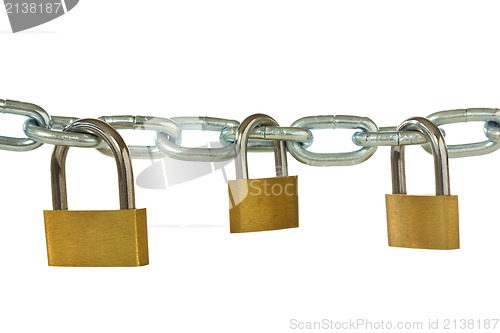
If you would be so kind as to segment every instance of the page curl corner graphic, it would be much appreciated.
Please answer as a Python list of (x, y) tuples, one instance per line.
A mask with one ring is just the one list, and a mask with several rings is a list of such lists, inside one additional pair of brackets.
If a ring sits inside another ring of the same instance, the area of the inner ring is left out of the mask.
[(3, 0), (13, 33), (23, 31), (43, 24), (53, 20), (65, 14), (74, 8), (79, 2), (79, 0)]

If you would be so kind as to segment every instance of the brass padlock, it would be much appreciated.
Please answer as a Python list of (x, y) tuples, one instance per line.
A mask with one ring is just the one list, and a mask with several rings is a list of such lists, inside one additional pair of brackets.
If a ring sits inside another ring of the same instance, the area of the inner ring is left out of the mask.
[(146, 209), (135, 209), (134, 182), (131, 160), (127, 146), (118, 132), (105, 122), (95, 119), (81, 119), (70, 125), (65, 131), (74, 131), (93, 134), (99, 137), (108, 144), (112, 151), (117, 165), (120, 201), (120, 210), (68, 211), (66, 185), (65, 164), (69, 146), (56, 146), (53, 151), (51, 165), (52, 192), (53, 210), (44, 210), (45, 227), (49, 266), (108, 267), (143, 266), (149, 264)]
[(398, 127), (396, 131), (420, 131), (428, 140), (433, 152), (436, 184), (436, 196), (412, 195), (406, 195), (406, 186), (404, 152), (404, 146), (393, 146), (391, 150), (391, 157), (393, 193), (386, 195), (386, 203), (389, 246), (398, 247), (428, 249), (459, 249), (459, 241), (458, 197), (450, 194), (448, 155), (444, 137), (439, 128), (426, 118), (417, 117), (406, 120)]
[(255, 114), (245, 119), (238, 127), (235, 143), (236, 149), (236, 180), (228, 181), (228, 188), (230, 203), (230, 233), (264, 231), (298, 227), (298, 199), (297, 176), (288, 176), (286, 146), (284, 141), (274, 141), (276, 178), (248, 179), (247, 149), (248, 141), (251, 131), (258, 126), (279, 126), (273, 118), (263, 114)]

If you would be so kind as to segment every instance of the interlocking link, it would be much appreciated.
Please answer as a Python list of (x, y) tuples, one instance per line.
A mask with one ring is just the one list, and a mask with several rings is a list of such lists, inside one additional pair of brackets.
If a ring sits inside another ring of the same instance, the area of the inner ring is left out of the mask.
[[(250, 135), (249, 146), (250, 150), (271, 151), (273, 150), (273, 141), (293, 141), (301, 143), (304, 148), (308, 148), (313, 142), (313, 135), (311, 131), (305, 128), (272, 126), (259, 126), (252, 131)], [(228, 143), (234, 143), (237, 127), (227, 127), (222, 130), (220, 136), (221, 142)]]
[[(219, 140), (222, 147), (229, 146), (234, 142), (234, 134), (233, 134), (231, 139), (226, 137), (231, 135), (229, 133), (235, 133), (240, 123), (235, 120), (207, 117), (174, 117), (173, 120), (184, 130), (194, 130), (220, 132)], [(269, 152), (273, 152), (273, 142), (257, 137), (254, 133), (250, 138), (248, 145), (249, 151)], [(208, 148), (199, 148), (198, 152), (210, 155), (212, 152), (217, 160), (227, 160), (234, 157), (234, 153), (230, 156), (228, 152), (223, 150), (218, 150), (212, 151), (219, 148), (210, 148), (210, 151), (204, 150)], [(183, 150), (182, 147), (175, 147), (176, 151), (171, 151), (175, 154), (172, 156), (179, 156), (181, 160), (183, 156), (190, 155), (193, 148), (188, 148), (189, 150)], [(192, 157), (186, 157), (188, 161)], [(217, 155), (222, 154), (221, 157)], [(174, 147), (170, 147), (171, 150)]]
[[(427, 139), (422, 133), (414, 131), (396, 131), (397, 127), (389, 126), (391, 127), (380, 127), (378, 132), (358, 132), (354, 133), (352, 139), (354, 144), (364, 147), (395, 146), (412, 145), (422, 145), (427, 144)], [(440, 128), (440, 130), (445, 136), (446, 134), (444, 129)]]
[(484, 132), (487, 137), (491, 140), (493, 140), (497, 142), (500, 142), (500, 123), (499, 123), (495, 121), (489, 121), (485, 123), (484, 128)]
[[(173, 121), (169, 119), (159, 117), (143, 116), (136, 116), (127, 115), (123, 116), (105, 116), (98, 118), (106, 122), (116, 129), (122, 129), (145, 130), (156, 131), (156, 136), (163, 135), (167, 141), (173, 145), (178, 145), (181, 141), (181, 128)], [(155, 146), (143, 146), (129, 145), (130, 157), (137, 159), (153, 159), (164, 158), (167, 154)], [(108, 156), (114, 156), (108, 147), (98, 147), (98, 151)]]
[[(271, 126), (261, 126), (252, 131), (248, 144), (248, 150), (268, 152), (273, 150), (273, 141), (286, 141), (289, 152), (300, 162), (315, 166), (337, 166), (358, 164), (370, 158), (379, 146), (421, 145), (430, 153), (429, 146), (423, 134), (413, 131), (396, 131), (396, 127), (378, 127), (373, 121), (365, 117), (339, 115), (341, 116), (315, 116), (300, 118), (289, 127)], [(160, 117), (120, 115), (118, 116), (105, 116), (99, 118), (117, 129), (151, 130), (155, 132), (155, 145), (147, 146), (129, 146), (131, 157), (142, 159), (154, 159), (168, 157), (187, 161), (223, 161), (233, 159), (236, 153), (234, 142), (235, 134), (240, 123), (235, 120), (207, 117), (177, 117), (170, 119)], [(99, 138), (91, 134), (66, 131), (62, 131), (79, 118), (69, 117), (49, 116), (42, 108), (34, 104), (8, 100), (0, 100), (0, 112), (28, 117), (23, 126), (26, 138), (0, 136), (0, 149), (16, 151), (30, 151), (45, 143), (55, 145), (95, 148), (105, 155), (111, 156), (111, 152)], [(455, 123), (475, 121), (483, 121), (486, 140), (481, 142), (453, 145), (448, 145), (449, 157), (462, 157), (488, 154), (500, 149), (500, 109), (486, 108), (471, 108), (437, 112), (428, 116), (429, 120), (439, 126)], [(362, 148), (349, 152), (317, 153), (308, 150), (314, 140), (311, 130), (336, 128), (347, 129), (359, 129), (352, 135), (352, 142)], [(181, 145), (183, 130), (215, 131), (219, 133), (219, 142), (210, 142), (200, 147), (186, 147)]]
[[(5, 113), (24, 116), (34, 120), (38, 125), (47, 127), (50, 123), (50, 117), (46, 111), (37, 105), (29, 103), (9, 100), (0, 100), (0, 112)], [(0, 149), (15, 151), (27, 151), (35, 149), (44, 144), (29, 138), (19, 138), (0, 136)]]
[(381, 127), (378, 132), (355, 132), (352, 139), (354, 144), (364, 147), (392, 146), (411, 145), (421, 145), (427, 143), (427, 140), (422, 133), (414, 131), (396, 131), (396, 127)]
[(60, 146), (82, 147), (93, 148), (98, 147), (101, 143), (101, 139), (98, 137), (91, 134), (62, 131), (65, 127), (67, 127), (79, 118), (68, 117), (52, 116), (49, 127), (43, 127), (39, 125), (35, 119), (31, 118), (24, 123), (24, 132), (29, 138), (40, 143), (50, 144)]
[[(470, 108), (468, 109), (459, 109), (436, 112), (426, 117), (438, 126), (448, 124), (475, 121), (482, 121), (486, 123), (489, 121), (500, 123), (500, 109), (484, 108)], [(463, 157), (478, 156), (492, 153), (500, 148), (500, 143), (492, 139), (488, 138), (487, 140), (481, 142), (465, 144), (451, 145), (447, 146), (450, 157), (454, 158)], [(428, 152), (431, 153), (430, 148), (427, 144), (422, 147)]]
[[(330, 153), (316, 153), (306, 150), (300, 143), (294, 142), (287, 142), (288, 151), (299, 161), (306, 164), (316, 166), (338, 166), (353, 165), (361, 163), (373, 155), (378, 147), (363, 147), (358, 150), (350, 152)], [(319, 129), (333, 129), (337, 128), (348, 129), (359, 129), (363, 131), (376, 132), (378, 129), (375, 123), (370, 119), (366, 117), (348, 116), (338, 115), (340, 116), (322, 116), (304, 117), (294, 122), (291, 126), (305, 128), (310, 130)]]
[[(210, 161), (214, 162), (232, 159), (235, 157), (235, 146), (233, 142), (221, 147), (199, 148), (201, 147), (185, 147), (170, 141), (165, 133), (158, 132), (156, 138), (157, 147), (169, 157), (181, 160), (190, 161)], [(224, 128), (237, 126), (240, 124), (236, 121), (218, 118), (206, 117), (177, 117), (171, 119), (179, 126), (181, 130), (196, 130), (221, 132)]]

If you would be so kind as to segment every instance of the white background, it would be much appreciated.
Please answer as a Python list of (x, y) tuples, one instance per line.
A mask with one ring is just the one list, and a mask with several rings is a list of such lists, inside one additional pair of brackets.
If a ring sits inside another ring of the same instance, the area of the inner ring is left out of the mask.
[[(391, 192), (389, 148), (381, 147), (369, 161), (352, 167), (310, 167), (289, 158), (290, 174), (299, 174), (300, 229), (229, 235), (227, 187), (220, 172), (163, 190), (136, 189), (137, 206), (148, 208), (150, 265), (142, 268), (55, 268), (47, 266), (42, 210), (51, 208), (49, 163), (52, 146), (45, 145), (29, 153), (0, 151), (2, 180), (0, 196), (1, 217), (0, 332), (290, 332), (290, 319), (302, 321), (365, 319), (376, 321), (413, 321), (498, 318), (500, 231), (500, 218), (497, 212), (500, 154), (450, 160), (452, 193), (460, 195), (461, 249), (456, 251), (434, 251), (388, 248), (387, 243), (384, 194)], [(440, 110), (473, 107), (500, 107), (499, 6), (495, 1), (226, 1), (82, 1), (71, 12), (56, 20), (23, 33), (11, 34), (6, 15), (0, 14), (1, 98), (37, 103), (53, 115), (85, 117), (120, 114), (150, 115), (167, 117), (208, 115), (240, 120), (255, 112), (268, 113), (285, 126), (301, 117), (324, 114), (369, 116), (380, 126), (397, 125), (410, 116), (424, 116)], [(72, 148), (67, 164), (70, 209), (118, 208), (114, 161), (91, 150)], [(409, 193), (433, 193), (432, 158), (418, 147), (409, 147), (407, 156)], [(315, 152), (356, 150), (350, 141), (351, 131), (315, 131)], [(482, 124), (446, 126), (448, 143), (483, 141)], [(269, 176), (272, 172), (272, 155), (252, 154), (250, 160), (251, 177)], [(22, 119), (3, 114), (0, 134), (22, 136)], [(186, 144), (200, 145), (217, 138), (216, 134), (185, 133)], [(153, 133), (124, 133), (128, 143), (153, 143)], [(151, 161), (133, 161), (136, 175), (150, 165)], [(226, 169), (231, 179), (235, 176), (232, 163)]]

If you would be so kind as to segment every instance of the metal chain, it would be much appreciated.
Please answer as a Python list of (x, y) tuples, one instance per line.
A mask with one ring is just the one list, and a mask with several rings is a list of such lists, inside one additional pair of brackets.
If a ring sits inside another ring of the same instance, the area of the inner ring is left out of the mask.
[[(294, 157), (299, 161), (306, 164), (316, 166), (334, 166), (353, 165), (358, 164), (366, 160), (374, 154), (377, 148), (376, 146), (368, 147), (363, 147), (358, 150), (350, 152), (324, 153), (316, 153), (306, 150), (300, 143), (296, 142), (288, 141), (287, 146), (290, 153)], [(337, 128), (348, 129), (359, 129), (363, 131), (367, 131), (376, 132), (378, 129), (377, 125), (370, 119), (365, 117), (349, 116), (341, 116), (320, 116), (306, 117), (299, 119), (291, 125), (295, 127), (300, 127), (308, 129), (333, 129)]]
[[(0, 100), (0, 112), (4, 113), (25, 116), (31, 119), (39, 126), (45, 127), (49, 126), (51, 120), (47, 112), (37, 105), (9, 100)], [(25, 138), (17, 138), (0, 136), (0, 149), (15, 151), (27, 151), (35, 149), (43, 144), (29, 137)]]
[[(422, 145), (424, 149), (430, 153), (426, 138), (420, 133), (415, 131), (397, 131), (395, 127), (379, 127), (370, 119), (366, 117), (339, 115), (339, 116), (326, 115), (306, 117), (296, 120), (290, 127), (272, 126), (259, 126), (251, 133), (248, 145), (250, 151), (273, 151), (273, 141), (285, 141), (289, 152), (300, 162), (315, 166), (335, 166), (360, 164), (370, 158), (379, 146)], [(207, 117), (175, 117), (170, 119), (158, 117), (122, 115), (123, 116), (104, 116), (99, 118), (117, 129), (147, 130), (155, 133), (154, 145), (143, 146), (129, 145), (131, 157), (141, 159), (156, 159), (168, 156), (172, 158), (189, 161), (221, 161), (233, 159), (236, 153), (234, 139), (239, 122), (235, 120)], [(79, 118), (51, 116), (42, 108), (33, 104), (8, 100), (0, 100), (0, 112), (28, 117), (23, 127), (26, 138), (0, 136), (0, 149), (15, 151), (27, 151), (35, 149), (45, 143), (55, 145), (94, 148), (106, 155), (111, 156), (109, 149), (98, 137), (91, 134), (63, 131)], [(427, 118), (438, 126), (474, 121), (484, 122), (485, 141), (455, 145), (448, 145), (449, 157), (466, 157), (488, 154), (500, 149), (500, 109), (486, 108), (472, 108), (443, 111), (431, 114)], [(352, 137), (352, 141), (359, 149), (348, 152), (340, 152), (318, 153), (307, 150), (314, 144), (313, 130), (338, 128), (356, 130)], [(209, 131), (219, 133), (218, 142), (209, 143), (200, 147), (189, 147), (181, 146), (184, 131)]]
[[(469, 109), (460, 109), (437, 112), (428, 116), (428, 119), (439, 126), (442, 125), (455, 123), (478, 122), (476, 121), (485, 122), (485, 127), (489, 121), (495, 124), (500, 124), (500, 109), (480, 108), (471, 108)], [(491, 153), (499, 149), (500, 147), (498, 140), (490, 139), (486, 131), (486, 136), (487, 140), (481, 142), (455, 145), (447, 145), (449, 157), (464, 157), (484, 155)], [(427, 146), (423, 146), (426, 151), (430, 152), (430, 148)]]

